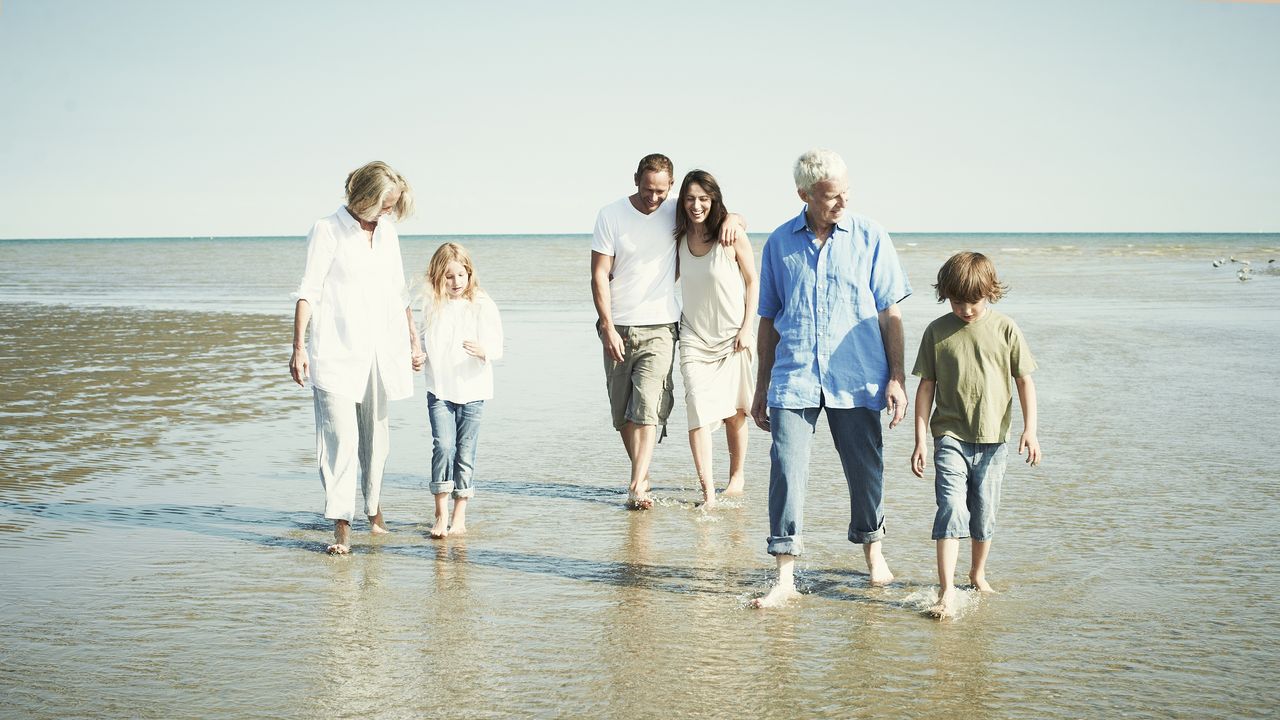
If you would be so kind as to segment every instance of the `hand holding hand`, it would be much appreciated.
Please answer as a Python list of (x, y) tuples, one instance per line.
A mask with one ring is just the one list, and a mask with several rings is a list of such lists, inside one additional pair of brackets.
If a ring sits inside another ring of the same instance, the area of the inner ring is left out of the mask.
[(425, 367), (426, 355), (420, 348), (412, 348), (411, 353), (412, 367), (414, 372), (420, 371)]

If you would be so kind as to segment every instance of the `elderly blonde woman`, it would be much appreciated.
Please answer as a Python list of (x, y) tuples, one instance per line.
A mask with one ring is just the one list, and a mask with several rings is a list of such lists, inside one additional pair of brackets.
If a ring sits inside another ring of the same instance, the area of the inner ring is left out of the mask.
[[(349, 554), (357, 475), (364, 499), (364, 511), (373, 534), (387, 533), (380, 504), (380, 485), (389, 448), (388, 401), (410, 397), (413, 392), (412, 373), (423, 361), (406, 287), (397, 231), (388, 214), (402, 220), (413, 211), (412, 189), (402, 177), (383, 162), (372, 162), (349, 174), (346, 184), (346, 204), (329, 216), (318, 220), (309, 233), (305, 270), (297, 292), (290, 373), (301, 387), (309, 377), (313, 388), (319, 470), (325, 493), (325, 517), (334, 521), (334, 543), (326, 548), (330, 554)], [(310, 331), (306, 347), (303, 340), (309, 325)]]

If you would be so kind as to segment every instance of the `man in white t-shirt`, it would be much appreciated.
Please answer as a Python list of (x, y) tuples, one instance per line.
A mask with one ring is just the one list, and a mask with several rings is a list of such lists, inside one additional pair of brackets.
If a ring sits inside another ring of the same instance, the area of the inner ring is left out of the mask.
[[(603, 345), (607, 386), (614, 428), (618, 430), (631, 463), (628, 504), (633, 510), (653, 507), (646, 478), (654, 447), (665, 433), (666, 422), (672, 406), (672, 370), (680, 307), (676, 294), (676, 246), (674, 235), (679, 199), (666, 203), (674, 178), (673, 165), (665, 155), (651, 154), (641, 159), (634, 177), (637, 192), (603, 207), (598, 214), (593, 234), (591, 271), (593, 299), (598, 316), (597, 329)], [(722, 243), (746, 232), (740, 217), (731, 215), (722, 230)]]

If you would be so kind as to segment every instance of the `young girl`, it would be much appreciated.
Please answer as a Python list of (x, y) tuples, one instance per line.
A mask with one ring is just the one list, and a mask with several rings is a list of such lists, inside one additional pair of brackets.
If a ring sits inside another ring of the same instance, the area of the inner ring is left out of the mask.
[[(503, 334), (497, 307), (485, 292), (478, 287), (473, 264), (468, 252), (457, 243), (444, 243), (434, 253), (425, 276), (427, 288), (423, 299), (421, 336), (426, 359), (425, 372), (429, 416), (433, 439), (431, 492), (435, 495), (435, 518), (430, 534), (434, 539), (464, 533), (466, 505), (474, 493), (472, 482), (479, 428), (484, 402), (493, 396), (492, 362), (503, 355)], [(451, 519), (447, 519), (448, 498), (451, 493), (455, 501)]]

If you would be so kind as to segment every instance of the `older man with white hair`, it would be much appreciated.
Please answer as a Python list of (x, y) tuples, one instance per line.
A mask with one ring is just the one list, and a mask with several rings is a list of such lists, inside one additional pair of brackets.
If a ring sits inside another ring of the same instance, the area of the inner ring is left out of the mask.
[(891, 414), (890, 429), (900, 423), (906, 412), (902, 319), (897, 304), (912, 292), (887, 231), (870, 219), (846, 213), (849, 171), (840, 156), (829, 150), (812, 150), (801, 156), (793, 168), (797, 192), (806, 205), (800, 214), (774, 230), (764, 247), (760, 275), (758, 347), (759, 366), (752, 415), (758, 426), (772, 433), (768, 552), (775, 556), (778, 572), (777, 584), (764, 596), (753, 601), (756, 607), (776, 607), (797, 594), (793, 576), (794, 558), (802, 553), (803, 513), (811, 445), (819, 413), (825, 411), (850, 494), (849, 542), (862, 544), (872, 585), (885, 585), (894, 579), (880, 549), (884, 532), (881, 409)]

